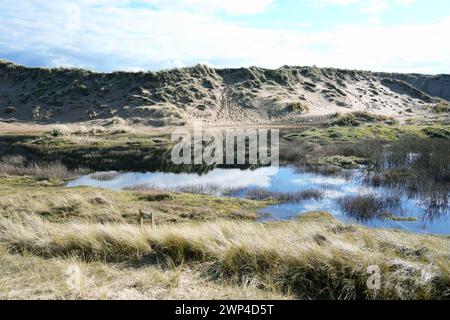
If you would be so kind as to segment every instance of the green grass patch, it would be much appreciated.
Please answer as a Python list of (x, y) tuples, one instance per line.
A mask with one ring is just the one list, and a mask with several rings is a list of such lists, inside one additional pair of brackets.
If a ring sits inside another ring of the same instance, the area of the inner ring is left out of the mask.
[(376, 124), (378, 125), (367, 125), (355, 127), (346, 127), (334, 126), (326, 128), (313, 128), (300, 133), (293, 133), (285, 136), (284, 138), (290, 140), (304, 140), (319, 143), (329, 143), (334, 141), (351, 142), (356, 142), (362, 140), (376, 140), (391, 141), (398, 140), (405, 137), (412, 136), (425, 138), (428, 137), (432, 138), (436, 137), (443, 138), (450, 138), (450, 126), (442, 126), (438, 125), (432, 126), (393, 126)]

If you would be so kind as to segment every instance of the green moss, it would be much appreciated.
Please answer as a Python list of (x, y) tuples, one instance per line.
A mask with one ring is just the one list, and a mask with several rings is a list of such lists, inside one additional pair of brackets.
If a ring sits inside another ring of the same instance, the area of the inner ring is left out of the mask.
[(426, 127), (421, 130), (425, 135), (431, 138), (439, 138), (450, 139), (450, 127)]
[(1, 176), (0, 174), (0, 185), (7, 186), (31, 186), (46, 187), (59, 186), (65, 183), (64, 182), (64, 181), (57, 179), (44, 180), (29, 176)]
[(450, 126), (435, 126), (431, 127), (415, 126), (395, 126), (376, 124), (378, 125), (369, 125), (354, 127), (345, 127), (335, 126), (327, 128), (315, 128), (299, 133), (293, 133), (284, 137), (290, 140), (303, 140), (321, 143), (329, 143), (334, 141), (351, 142), (356, 142), (362, 140), (372, 139), (377, 140), (392, 141), (397, 140), (403, 137), (411, 136), (424, 137), (447, 136), (450, 130)]

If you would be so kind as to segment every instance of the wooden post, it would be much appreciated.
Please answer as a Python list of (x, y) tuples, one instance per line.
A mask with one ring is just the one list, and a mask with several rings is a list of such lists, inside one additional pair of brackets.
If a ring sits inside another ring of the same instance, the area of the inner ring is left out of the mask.
[(154, 217), (154, 213), (147, 213), (142, 210), (140, 210), (139, 213), (139, 223), (142, 230), (144, 227), (144, 219), (146, 219), (146, 218), (151, 220), (151, 228), (153, 229), (155, 225)]
[(141, 229), (143, 229), (144, 221), (144, 213), (141, 209), (140, 211), (139, 214), (139, 222)]
[(154, 214), (152, 211), (151, 216), (151, 227), (153, 230), (154, 226)]

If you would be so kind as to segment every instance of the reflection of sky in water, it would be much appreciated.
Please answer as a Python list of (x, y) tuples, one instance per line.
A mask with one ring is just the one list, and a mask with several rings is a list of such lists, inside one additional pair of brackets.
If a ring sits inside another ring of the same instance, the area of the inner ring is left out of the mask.
[(215, 169), (203, 175), (183, 173), (178, 174), (174, 173), (127, 173), (121, 174), (112, 180), (106, 181), (101, 181), (91, 178), (91, 176), (85, 176), (69, 183), (68, 187), (85, 186), (90, 186), (108, 189), (117, 190), (141, 185), (145, 185), (157, 188), (171, 188), (199, 185), (219, 185), (225, 188), (243, 188), (251, 186), (264, 187), (269, 187), (273, 176), (277, 174), (278, 168), (266, 167), (253, 170), (248, 170), (242, 171), (238, 169)]
[[(312, 173), (302, 173), (288, 167), (277, 168), (266, 167), (253, 170), (225, 169), (215, 169), (203, 175), (183, 173), (179, 174), (171, 173), (130, 173), (120, 174), (112, 180), (106, 181), (95, 180), (89, 176), (82, 177), (69, 183), (68, 187), (89, 186), (118, 190), (129, 187), (144, 185), (164, 189), (172, 189), (177, 187), (218, 185), (225, 189), (230, 188), (264, 188), (270, 191), (289, 192), (295, 192), (310, 189), (319, 189), (325, 191), (325, 197), (321, 200), (310, 200), (299, 203), (292, 203), (273, 205), (261, 210), (261, 221), (289, 219), (308, 211), (328, 211), (343, 221), (354, 222), (344, 214), (336, 203), (336, 199), (344, 196), (371, 193), (380, 194), (393, 192), (391, 190), (382, 188), (374, 188), (363, 185), (362, 178), (357, 176), (350, 180), (339, 177), (328, 177)], [(423, 221), (424, 209), (419, 200), (401, 196), (401, 207), (389, 211), (397, 216), (415, 217), (419, 221), (395, 221), (375, 219), (362, 224), (371, 227), (397, 228), (415, 232), (450, 234), (450, 220), (448, 216), (439, 218), (432, 221)]]

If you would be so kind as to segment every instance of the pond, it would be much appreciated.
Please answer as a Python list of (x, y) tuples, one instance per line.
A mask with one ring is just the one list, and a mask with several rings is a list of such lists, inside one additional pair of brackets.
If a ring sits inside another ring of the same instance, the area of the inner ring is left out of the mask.
[[(391, 188), (371, 186), (364, 182), (365, 173), (358, 171), (353, 171), (347, 176), (326, 176), (321, 174), (302, 172), (292, 167), (264, 167), (253, 170), (227, 169), (216, 168), (202, 175), (191, 173), (163, 173), (159, 172), (151, 173), (98, 173), (81, 177), (69, 183), (67, 187), (88, 186), (117, 190), (139, 188), (154, 188), (174, 191), (203, 193), (222, 196), (244, 197), (273, 196), (282, 202), (260, 210), (260, 221), (287, 220), (309, 211), (325, 211), (329, 212), (342, 221), (362, 224), (369, 227), (380, 228), (395, 228), (418, 233), (445, 234), (450, 234), (450, 220), (449, 215), (450, 209), (448, 205), (437, 214), (430, 214), (429, 210), (430, 206), (426, 198), (409, 195), (405, 192)], [(372, 202), (377, 201), (391, 204), (387, 207), (380, 209), (379, 214), (371, 216), (363, 215), (365, 211), (359, 207), (372, 206)], [(390, 202), (384, 199), (392, 199), (395, 194), (395, 201)], [(353, 201), (356, 196), (358, 201)]]

